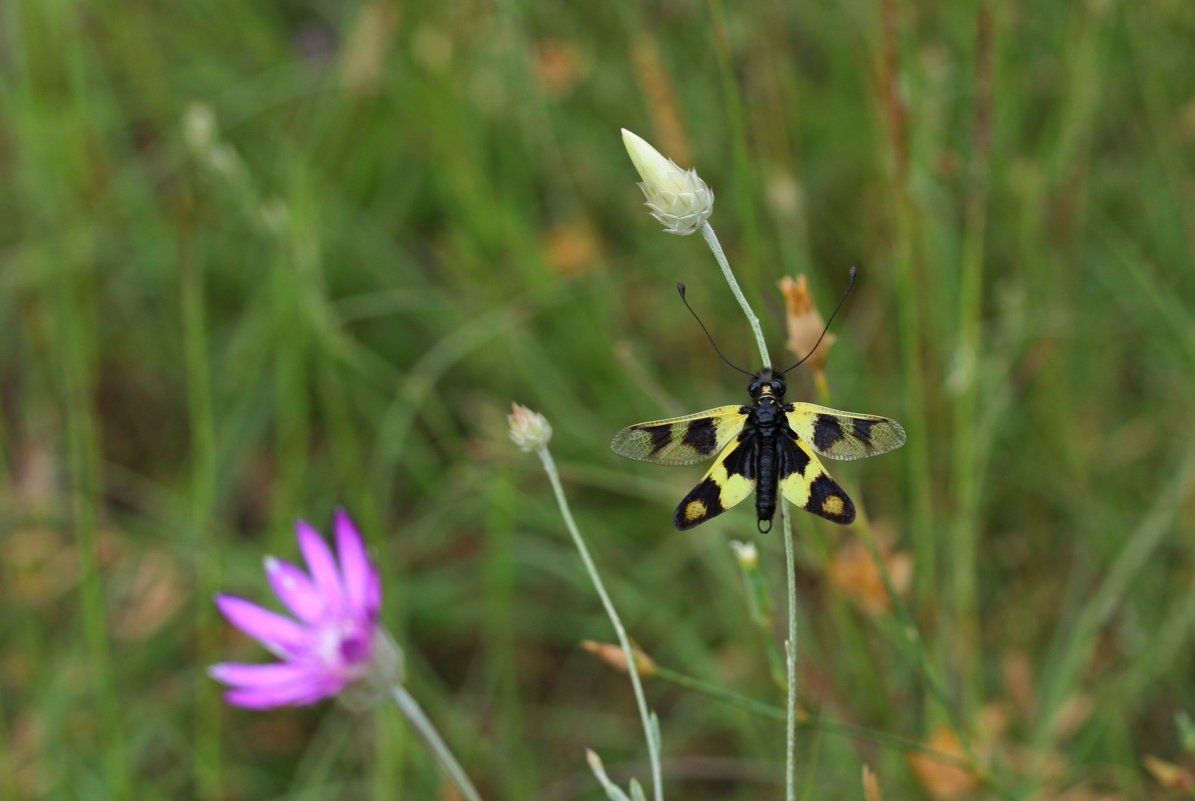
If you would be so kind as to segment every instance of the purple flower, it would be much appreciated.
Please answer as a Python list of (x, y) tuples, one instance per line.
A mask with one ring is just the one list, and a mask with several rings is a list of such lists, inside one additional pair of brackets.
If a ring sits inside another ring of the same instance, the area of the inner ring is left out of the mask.
[(303, 520), (296, 524), (296, 536), (308, 570), (272, 557), (265, 558), (266, 574), (276, 595), (294, 617), (283, 616), (236, 596), (218, 595), (215, 603), (229, 622), (264, 645), (280, 661), (266, 664), (224, 663), (210, 667), (210, 676), (232, 688), (224, 695), (227, 703), (253, 709), (312, 704), (360, 683), (382, 692), (395, 682), (398, 672), (399, 651), (378, 623), (381, 595), (380, 579), (367, 554), (361, 537), (349, 516), (339, 509), (335, 515), (336, 559), (320, 534)]

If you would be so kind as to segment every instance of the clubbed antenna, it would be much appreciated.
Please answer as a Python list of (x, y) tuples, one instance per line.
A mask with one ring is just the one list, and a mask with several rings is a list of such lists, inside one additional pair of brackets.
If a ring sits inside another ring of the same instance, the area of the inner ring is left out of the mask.
[(755, 375), (754, 374), (735, 365), (723, 354), (710, 333), (686, 299), (686, 288), (684, 283), (677, 283), (677, 289), (682, 301), (686, 307), (694, 317), (711, 343), (715, 350), (725, 363), (734, 369), (749, 376)]

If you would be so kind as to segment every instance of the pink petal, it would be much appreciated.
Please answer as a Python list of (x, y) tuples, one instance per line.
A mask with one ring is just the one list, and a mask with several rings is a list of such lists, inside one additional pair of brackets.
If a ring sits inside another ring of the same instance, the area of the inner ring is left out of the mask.
[(364, 611), (370, 619), (370, 623), (374, 621), (381, 607), (382, 595), (380, 575), (375, 569), (371, 569), (368, 578), (366, 590)]
[(208, 673), (215, 680), (225, 684), (243, 689), (280, 689), (295, 683), (309, 685), (325, 678), (326, 674), (317, 664), (285, 663), (250, 664), (232, 663), (217, 664), (210, 667)]
[(296, 523), (296, 533), (300, 548), (306, 561), (315, 585), (326, 606), (332, 610), (343, 609), (345, 605), (344, 596), (335, 562), (330, 550), (320, 534), (306, 522), (301, 520)]
[(290, 652), (302, 650), (309, 644), (310, 636), (307, 630), (293, 620), (265, 609), (251, 602), (234, 596), (218, 595), (215, 601), (218, 608), (228, 621), (248, 635), (258, 640), (268, 647)]
[(265, 561), (266, 574), (276, 595), (295, 616), (308, 623), (313, 623), (321, 619), (326, 610), (324, 600), (307, 574), (295, 565), (272, 557), (267, 557)]
[(341, 680), (324, 679), (320, 681), (266, 689), (234, 689), (227, 692), (224, 697), (226, 702), (232, 705), (250, 709), (266, 709), (284, 706), (297, 706), (313, 704), (319, 701), (337, 694), (344, 686)]
[(366, 613), (370, 587), (371, 575), (374, 571), (368, 556), (360, 533), (347, 513), (343, 510), (338, 509), (335, 514), (335, 536), (344, 589), (352, 611), (357, 614)]

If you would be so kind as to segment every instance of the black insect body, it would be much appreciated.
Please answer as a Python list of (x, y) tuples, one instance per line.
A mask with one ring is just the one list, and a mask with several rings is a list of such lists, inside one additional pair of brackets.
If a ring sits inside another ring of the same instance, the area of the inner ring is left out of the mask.
[[(615, 434), (610, 449), (625, 457), (666, 465), (689, 465), (721, 453), (705, 476), (679, 504), (672, 519), (677, 530), (687, 530), (718, 515), (756, 492), (757, 528), (762, 534), (770, 531), (779, 495), (805, 510), (841, 525), (854, 521), (855, 505), (825, 470), (817, 456), (850, 461), (882, 453), (904, 445), (907, 436), (900, 424), (888, 418), (840, 411), (808, 403), (784, 403), (786, 386), (782, 376), (805, 361), (816, 351), (825, 330), (805, 357), (781, 372), (766, 368), (752, 375), (728, 360), (685, 299), (685, 286), (678, 283), (678, 292), (724, 362), (752, 378), (748, 388), (752, 406), (726, 405), (690, 415), (632, 425)], [(826, 325), (827, 329), (846, 296), (845, 291)], [(851, 268), (851, 286), (856, 272)]]
[(721, 452), (720, 457), (693, 490), (679, 504), (672, 519), (677, 530), (687, 530), (727, 510), (755, 491), (758, 530), (762, 533), (770, 532), (779, 494), (801, 508), (839, 524), (849, 524), (855, 517), (854, 505), (839, 485), (828, 475), (816, 454), (834, 459), (857, 459), (891, 450), (905, 443), (905, 432), (899, 424), (887, 418), (844, 412), (806, 403), (784, 403), (785, 381), (767, 368), (754, 375), (748, 387), (753, 405), (719, 407), (685, 417), (642, 423), (624, 429), (614, 436), (611, 447), (619, 455), (650, 462), (671, 465), (693, 464)]

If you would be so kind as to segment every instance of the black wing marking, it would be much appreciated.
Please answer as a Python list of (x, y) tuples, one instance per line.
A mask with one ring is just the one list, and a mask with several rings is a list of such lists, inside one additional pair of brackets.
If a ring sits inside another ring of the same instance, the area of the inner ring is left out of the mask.
[(839, 524), (850, 524), (855, 519), (855, 509), (851, 500), (838, 484), (830, 477), (816, 456), (802, 439), (786, 434), (779, 439), (780, 463), (779, 487), (782, 494), (789, 502), (807, 511)]
[(694, 527), (722, 513), (752, 494), (757, 482), (756, 469), (759, 440), (755, 432), (749, 430), (728, 446), (703, 478), (679, 504), (674, 514), (674, 527), (683, 531)]
[(799, 438), (810, 445), (815, 452), (828, 458), (839, 460), (853, 460), (880, 454), (902, 446), (906, 440), (906, 433), (900, 424), (889, 418), (845, 412), (807, 403), (793, 403), (785, 410), (789, 425)]
[(749, 411), (743, 406), (723, 406), (685, 416), (636, 424), (623, 429), (613, 437), (610, 447), (615, 453), (630, 458), (665, 465), (685, 465), (697, 463), (712, 456), (729, 443), (742, 429)]

